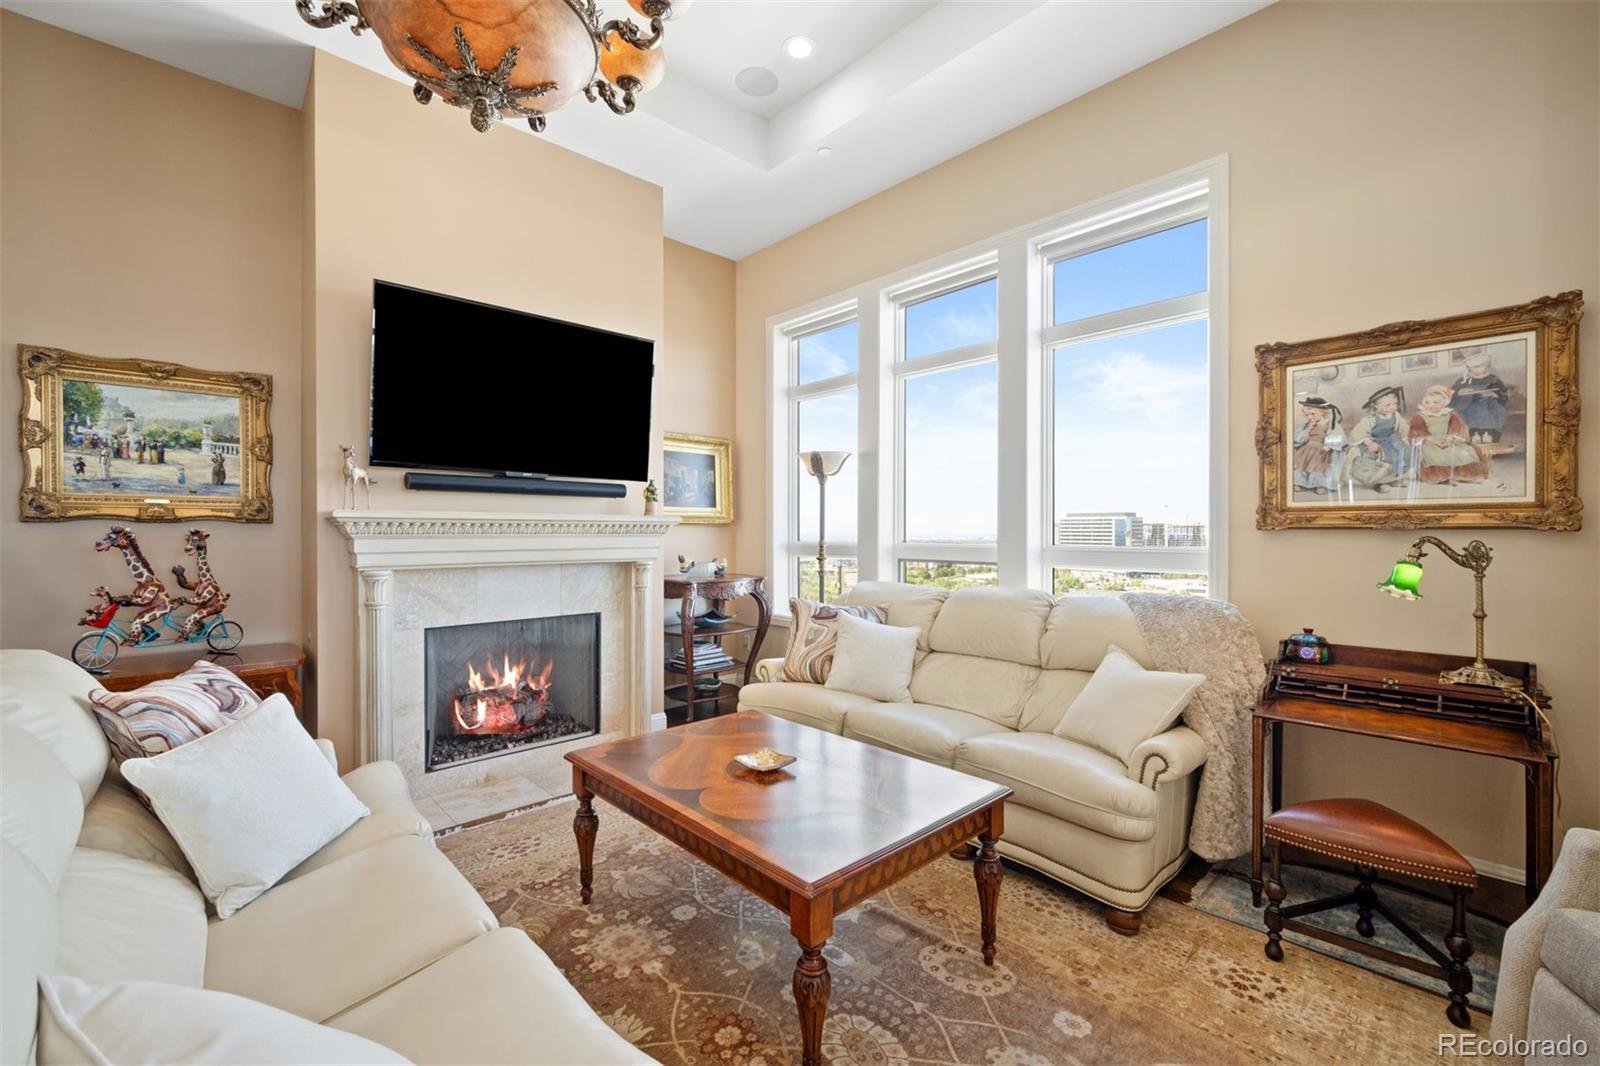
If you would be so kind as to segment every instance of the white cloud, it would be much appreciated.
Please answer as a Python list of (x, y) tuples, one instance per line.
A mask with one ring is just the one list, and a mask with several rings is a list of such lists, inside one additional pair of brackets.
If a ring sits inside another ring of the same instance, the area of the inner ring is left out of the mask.
[(1084, 398), (1094, 405), (1115, 412), (1142, 411), (1157, 415), (1171, 414), (1205, 400), (1208, 384), (1204, 369), (1161, 366), (1140, 351), (1113, 348), (1105, 357), (1071, 362), (1069, 372), (1070, 380), (1084, 390)]

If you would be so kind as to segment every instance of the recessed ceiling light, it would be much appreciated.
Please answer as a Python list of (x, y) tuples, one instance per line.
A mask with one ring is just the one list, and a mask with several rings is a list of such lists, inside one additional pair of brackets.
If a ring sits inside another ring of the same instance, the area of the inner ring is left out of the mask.
[(833, 149), (829, 146), (824, 145), (819, 147), (816, 154), (820, 157), (826, 158), (832, 155)]
[(734, 79), (736, 87), (746, 95), (754, 97), (765, 97), (776, 91), (779, 85), (779, 79), (773, 71), (765, 67), (753, 66), (740, 70)]
[(802, 60), (811, 56), (815, 49), (815, 43), (809, 38), (802, 35), (795, 35), (786, 39), (783, 46), (787, 55), (798, 60)]

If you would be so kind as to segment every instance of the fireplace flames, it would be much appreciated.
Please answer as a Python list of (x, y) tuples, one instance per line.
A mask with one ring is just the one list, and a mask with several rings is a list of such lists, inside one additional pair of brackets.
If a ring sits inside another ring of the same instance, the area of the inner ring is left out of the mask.
[(491, 659), (487, 660), (482, 674), (470, 662), (467, 666), (467, 688), (453, 703), (453, 723), (457, 733), (484, 735), (516, 735), (533, 731), (549, 712), (549, 692), (553, 661), (547, 661), (536, 673), (530, 661), (512, 662), (503, 654), (500, 668), (496, 668)]

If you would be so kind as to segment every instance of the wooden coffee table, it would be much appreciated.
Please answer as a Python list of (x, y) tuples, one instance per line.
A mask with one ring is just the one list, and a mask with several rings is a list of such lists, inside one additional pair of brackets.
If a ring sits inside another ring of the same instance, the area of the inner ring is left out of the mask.
[[(995, 954), (995, 926), (1002, 866), (994, 844), (1003, 832), (1003, 805), (1012, 790), (991, 782), (757, 712), (743, 712), (567, 753), (579, 808), (574, 821), (580, 860), (581, 899), (586, 905), (592, 898), (593, 855), (598, 823), (592, 800), (597, 795), (677, 844), (789, 915), (791, 930), (801, 949), (793, 980), (806, 1066), (821, 1063), (820, 1040), (832, 980), (822, 950), (832, 933), (834, 916), (976, 838), (974, 870), (980, 907), (983, 958), (992, 966)], [(745, 769), (732, 756), (765, 747), (799, 757), (788, 768), (762, 775)]]

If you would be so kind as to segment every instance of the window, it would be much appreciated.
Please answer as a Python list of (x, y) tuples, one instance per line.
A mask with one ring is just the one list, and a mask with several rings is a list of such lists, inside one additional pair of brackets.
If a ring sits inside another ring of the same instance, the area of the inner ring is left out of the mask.
[[(965, 273), (915, 288), (893, 297), (899, 313), (899, 346), (893, 370), (897, 384), (898, 531), (896, 555), (904, 559), (925, 558), (929, 545), (963, 546), (958, 562), (986, 564), (993, 571), (998, 537), (998, 426), (997, 363), (999, 279)], [(981, 275), (993, 266), (976, 268)]]
[(1052, 570), (1051, 591), (1119, 591), (1125, 587), (1205, 593), (1212, 495), (1210, 490), (1211, 378), (1207, 282), (1209, 255), (1207, 218), (1185, 219), (1204, 207), (1190, 203), (1174, 213), (1134, 221), (1132, 238), (1126, 223), (1108, 233), (1082, 235), (1047, 262), (1050, 307), (1043, 330), (1047, 400), (1049, 524), (1044, 555)]
[[(810, 310), (769, 321), (774, 390), (772, 570), (776, 595), (836, 596), (860, 580), (892, 579), (953, 589), (980, 586), (1032, 587), (1063, 595), (1136, 589), (1225, 596), (1223, 529), (1226, 465), (1221, 451), (1226, 412), (1225, 320), (1226, 167), (1219, 159), (895, 275), (869, 281)], [(819, 578), (815, 561), (820, 513), (817, 482), (800, 470), (794, 454), (801, 449), (849, 451), (853, 456), (827, 486), (828, 573)]]
[[(791, 594), (817, 600), (820, 590), (816, 562), (819, 536), (825, 536), (828, 556), (827, 593), (830, 600), (855, 583), (854, 545), (857, 538), (858, 480), (858, 404), (859, 329), (857, 319), (843, 311), (786, 332), (785, 386), (783, 392), (784, 438), (776, 450), (785, 487), (783, 552), (788, 564), (774, 570), (774, 593), (782, 604)], [(824, 530), (822, 485), (801, 467), (798, 454), (811, 451), (840, 451), (852, 454), (838, 473), (827, 478)]]

